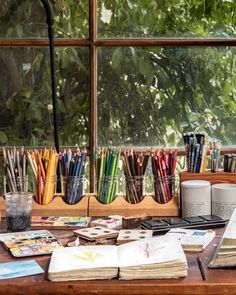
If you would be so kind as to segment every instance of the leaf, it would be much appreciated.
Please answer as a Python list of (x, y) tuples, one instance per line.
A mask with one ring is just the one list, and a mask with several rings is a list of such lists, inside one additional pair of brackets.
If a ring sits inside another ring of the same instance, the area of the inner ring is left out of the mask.
[(17, 24), (16, 27), (16, 32), (18, 37), (22, 37), (23, 36), (23, 32), (22, 27), (20, 24)]
[(122, 59), (122, 50), (119, 46), (118, 48), (116, 48), (112, 56), (112, 68), (114, 69), (118, 69), (120, 66)]
[(144, 75), (146, 79), (148, 84), (150, 84), (152, 81), (154, 77), (153, 67), (151, 63), (150, 62), (145, 60), (142, 57), (139, 61), (139, 69), (141, 74)]
[(5, 132), (0, 130), (0, 144), (6, 144), (8, 142), (8, 138)]

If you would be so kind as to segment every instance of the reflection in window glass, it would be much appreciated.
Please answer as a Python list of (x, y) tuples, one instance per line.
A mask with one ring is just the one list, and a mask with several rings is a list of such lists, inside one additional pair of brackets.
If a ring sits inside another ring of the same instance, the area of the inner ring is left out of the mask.
[[(51, 81), (49, 59), (49, 52), (48, 48), (13, 48), (0, 48), (0, 145), (16, 145), (47, 146), (54, 145), (53, 128), (53, 114), (50, 108), (51, 100)], [(89, 87), (88, 82), (88, 52), (87, 48), (59, 48), (56, 52), (56, 78), (58, 110), (59, 135), (60, 145), (83, 145), (87, 144), (88, 140)]]
[(236, 18), (235, 12), (236, 6), (236, 1), (224, 1), (182, 0), (171, 0), (159, 1), (153, 0), (143, 1), (129, 0), (125, 1), (115, 0), (97, 0), (98, 4), (98, 36), (102, 38), (111, 37), (193, 37), (220, 37), (225, 38), (235, 36)]
[(125, 145), (146, 146), (150, 145), (159, 146), (183, 146), (182, 133), (188, 131), (194, 131), (204, 130), (212, 137), (220, 140), (223, 145), (229, 145), (236, 144), (236, 107), (235, 48), (215, 47), (210, 48), (202, 47), (168, 47), (162, 48), (117, 47), (113, 48), (99, 48), (98, 55), (98, 145)]
[[(1, 25), (0, 30), (0, 38), (28, 38), (39, 37), (46, 38), (48, 34), (46, 20), (46, 15), (42, 4), (40, 0), (37, 1), (25, 0), (20, 1), (16, 0), (2, 0), (0, 10), (0, 21)], [(70, 38), (74, 37), (83, 38), (88, 37), (88, 0), (79, 1), (69, 0), (54, 0), (56, 1), (51, 1), (53, 5), (53, 9), (55, 24), (55, 37)]]

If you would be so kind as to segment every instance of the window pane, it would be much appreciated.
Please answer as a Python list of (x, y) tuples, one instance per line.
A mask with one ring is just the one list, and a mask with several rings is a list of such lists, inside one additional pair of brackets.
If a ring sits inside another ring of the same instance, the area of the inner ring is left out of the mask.
[(225, 38), (235, 36), (236, 18), (235, 10), (236, 8), (236, 1), (216, 0), (209, 1), (197, 0), (171, 0), (159, 1), (153, 0), (143, 1), (129, 0), (125, 1), (117, 0), (98, 0), (98, 36), (102, 38), (111, 37), (193, 37), (220, 37)]
[[(8, 38), (47, 37), (48, 31), (47, 32), (46, 15), (43, 6), (40, 0), (37, 1), (25, 0), (20, 1), (16, 0), (3, 0), (0, 9), (0, 38)], [(53, 2), (53, 10), (55, 22), (55, 37), (64, 37), (68, 38), (75, 37), (84, 38), (88, 36), (88, 0), (79, 1), (69, 0), (57, 0)]]
[[(0, 145), (19, 145), (46, 146), (54, 144), (53, 129), (53, 115), (52, 111), (48, 110), (48, 105), (52, 103), (51, 84), (49, 57), (49, 52), (48, 48), (13, 48), (0, 48)], [(88, 65), (88, 48), (59, 48), (56, 52), (56, 77), (58, 105), (59, 136), (60, 145), (83, 145), (88, 143), (88, 108), (89, 104)]]
[(236, 144), (236, 80), (235, 76), (236, 48), (214, 47), (210, 48), (202, 47), (174, 47), (155, 48), (125, 47), (115, 47), (111, 48), (99, 48), (98, 53), (98, 145), (127, 145), (146, 146), (150, 145), (161, 146), (183, 146), (182, 133), (188, 131), (200, 131), (204, 130), (213, 138), (220, 139), (223, 145), (229, 145)]
[(76, 145), (83, 146), (88, 145), (89, 119), (89, 49), (85, 47), (80, 47), (78, 48), (57, 48), (57, 53), (59, 70), (57, 78), (58, 84), (58, 90), (60, 97), (59, 103), (61, 104), (59, 120), (60, 124), (60, 145), (72, 146)]

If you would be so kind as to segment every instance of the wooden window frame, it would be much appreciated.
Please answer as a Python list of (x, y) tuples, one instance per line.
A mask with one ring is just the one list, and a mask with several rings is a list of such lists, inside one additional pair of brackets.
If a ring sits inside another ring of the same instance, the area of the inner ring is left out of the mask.
[[(176, 46), (180, 47), (191, 46), (195, 47), (224, 46), (236, 46), (236, 39), (232, 38), (212, 38), (208, 39), (204, 38), (193, 39), (173, 38), (97, 38), (97, 0), (89, 0), (89, 35), (88, 39), (81, 39), (55, 38), (55, 47), (89, 47), (90, 81), (89, 89), (90, 91), (89, 114), (89, 144), (88, 148), (90, 155), (97, 147), (97, 48), (100, 47), (125, 46), (154, 46), (167, 47)], [(0, 47), (35, 47), (33, 46), (42, 47), (50, 46), (47, 38), (33, 39), (35, 38), (20, 39), (12, 38), (10, 39), (0, 38)], [(90, 157), (90, 191), (95, 193), (95, 165), (93, 157)], [(223, 148), (221, 152), (224, 153), (236, 153), (236, 148)], [(178, 148), (178, 155), (184, 155), (184, 148)], [(148, 148), (144, 148), (143, 151), (150, 149)]]

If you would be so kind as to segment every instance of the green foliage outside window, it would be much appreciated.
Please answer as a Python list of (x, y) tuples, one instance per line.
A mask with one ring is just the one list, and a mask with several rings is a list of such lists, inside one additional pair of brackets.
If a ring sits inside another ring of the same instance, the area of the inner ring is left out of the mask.
[[(98, 145), (132, 145), (136, 146), (161, 145), (182, 145), (181, 133), (188, 130), (204, 130), (211, 136), (220, 140), (225, 146), (235, 144), (236, 117), (235, 68), (235, 47), (132, 47), (99, 47), (98, 52)], [(236, 24), (235, 13), (236, 3), (232, 0), (169, 0), (165, 1), (145, 0), (141, 1), (131, 0), (97, 0), (98, 38), (150, 37), (163, 38), (234, 38)], [(48, 109), (51, 97), (48, 48), (24, 47), (1, 47), (0, 55), (0, 145), (53, 145), (52, 126), (52, 114)], [(60, 145), (88, 145), (89, 103), (89, 47), (56, 47), (56, 74)], [(47, 34), (44, 12), (40, 1), (4, 0), (0, 10), (0, 38), (46, 38)], [(56, 38), (88, 38), (88, 0), (53, 0)]]

